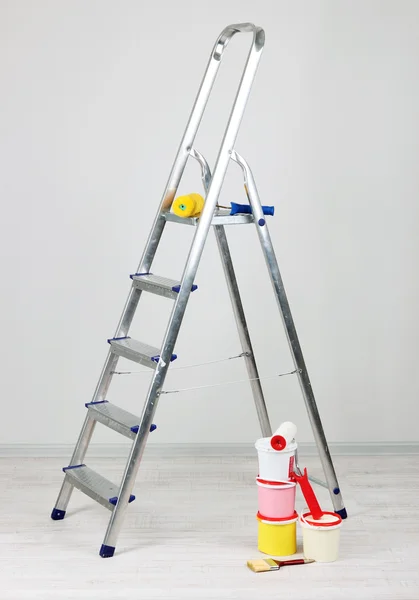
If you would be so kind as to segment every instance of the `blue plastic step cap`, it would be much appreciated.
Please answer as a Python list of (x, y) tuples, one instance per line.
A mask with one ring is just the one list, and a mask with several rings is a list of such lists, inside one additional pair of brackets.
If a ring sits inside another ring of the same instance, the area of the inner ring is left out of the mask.
[[(139, 425), (134, 425), (136, 426), (131, 427), (131, 431), (137, 434), (139, 429)], [(150, 427), (150, 432), (152, 432), (157, 429), (157, 425), (153, 424)]]
[[(109, 502), (114, 505), (116, 505), (118, 500), (118, 497), (116, 496), (114, 497), (109, 498)], [(136, 499), (135, 495), (131, 494), (130, 496), (129, 503), (130, 503)]]
[[(154, 362), (158, 363), (160, 359), (160, 355), (158, 355), (151, 357), (151, 359)], [(177, 355), (176, 354), (172, 354), (170, 361), (172, 362), (173, 361), (177, 359)]]
[(66, 512), (67, 511), (56, 509), (58, 508), (54, 508), (52, 511), (51, 515), (51, 519), (56, 520), (60, 520), (64, 519)]
[(65, 467), (62, 469), (64, 473), (69, 470), (76, 469), (81, 467), (85, 467), (87, 465), (83, 464), (77, 464), (79, 465), (74, 465)]
[[(174, 286), (172, 286), (172, 291), (179, 293), (181, 287), (179, 283), (178, 285)], [(193, 284), (191, 288), (191, 292), (194, 292), (197, 288), (198, 290), (198, 285), (194, 284)]]
[(91, 406), (94, 406), (99, 404), (108, 403), (108, 401), (107, 400), (104, 400), (100, 401), (94, 401), (86, 403), (85, 402), (85, 407), (88, 408)]

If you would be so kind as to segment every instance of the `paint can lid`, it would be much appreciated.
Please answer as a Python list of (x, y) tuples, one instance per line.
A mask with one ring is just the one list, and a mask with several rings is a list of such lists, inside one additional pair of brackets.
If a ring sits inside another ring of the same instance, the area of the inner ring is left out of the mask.
[(291, 480), (285, 481), (276, 481), (266, 480), (259, 477), (257, 477), (256, 480), (257, 484), (266, 487), (278, 488), (282, 488), (283, 486), (288, 487), (296, 487), (296, 483), (295, 482)]
[(324, 528), (336, 526), (342, 524), (342, 518), (337, 513), (331, 512), (323, 512), (322, 516), (318, 520), (313, 518), (310, 512), (300, 514), (300, 518), (301, 522), (310, 525), (317, 527), (324, 527)]
[(298, 518), (298, 514), (295, 510), (294, 512), (295, 513), (291, 516), (280, 518), (272, 518), (263, 516), (260, 512), (257, 513), (256, 518), (260, 521), (266, 523), (275, 525), (276, 524), (280, 525), (283, 524), (291, 523), (295, 522)]

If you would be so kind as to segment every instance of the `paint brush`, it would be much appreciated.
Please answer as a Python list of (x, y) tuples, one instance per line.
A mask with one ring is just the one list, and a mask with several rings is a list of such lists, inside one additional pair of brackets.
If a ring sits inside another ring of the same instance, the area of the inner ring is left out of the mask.
[(281, 561), (270, 558), (271, 559), (261, 559), (251, 560), (247, 561), (247, 566), (253, 571), (257, 573), (262, 572), (274, 571), (279, 570), (283, 566), (298, 565), (312, 563), (316, 561), (309, 559), (297, 559), (293, 560)]

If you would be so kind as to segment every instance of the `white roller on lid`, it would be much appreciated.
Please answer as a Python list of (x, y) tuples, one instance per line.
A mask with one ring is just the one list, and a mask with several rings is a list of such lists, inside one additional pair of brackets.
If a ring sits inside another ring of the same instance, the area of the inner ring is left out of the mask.
[(280, 426), (274, 433), (270, 439), (270, 443), (272, 448), (277, 451), (282, 451), (295, 439), (297, 432), (297, 428), (295, 424), (291, 422), (283, 422)]

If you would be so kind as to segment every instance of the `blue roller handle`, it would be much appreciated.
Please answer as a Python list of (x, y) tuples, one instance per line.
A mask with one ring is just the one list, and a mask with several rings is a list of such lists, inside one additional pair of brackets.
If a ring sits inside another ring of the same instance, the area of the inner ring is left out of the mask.
[[(230, 215), (234, 215), (239, 213), (244, 214), (250, 214), (252, 213), (252, 209), (250, 205), (243, 205), (231, 202), (231, 210)], [(262, 206), (263, 214), (266, 215), (274, 216), (274, 206)]]

